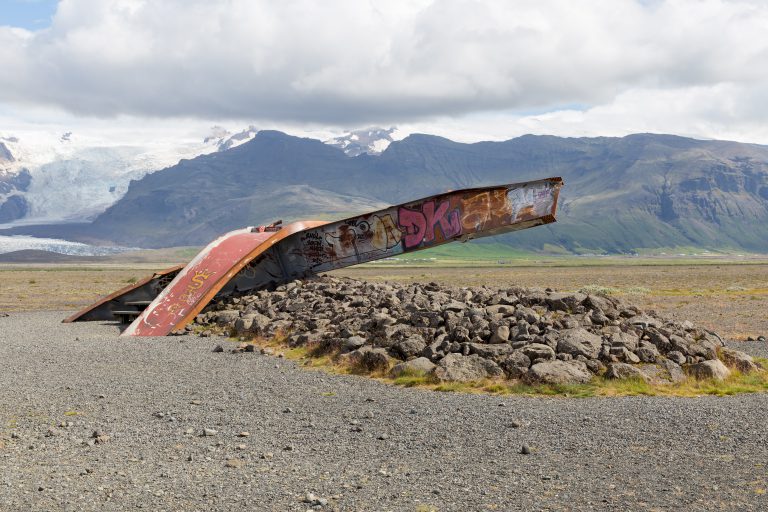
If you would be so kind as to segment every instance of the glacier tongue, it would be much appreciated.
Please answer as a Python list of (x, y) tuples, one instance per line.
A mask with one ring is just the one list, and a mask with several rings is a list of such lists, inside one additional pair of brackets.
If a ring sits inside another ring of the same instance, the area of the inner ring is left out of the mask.
[[(26, 210), (21, 218), (4, 218), (2, 222), (23, 223), (49, 223), (91, 220), (124, 195), (131, 180), (140, 178), (146, 174), (176, 164), (179, 160), (217, 151), (222, 143), (221, 139), (207, 140), (145, 141), (134, 144), (126, 144), (93, 137), (80, 137), (77, 133), (26, 132), (12, 135), (0, 134), (4, 150), (0, 168), (5, 184), (0, 184), (0, 207), (9, 200), (26, 203)], [(12, 178), (25, 172), (31, 176), (30, 182), (23, 188), (14, 185)]]
[(114, 254), (136, 249), (135, 248), (119, 247), (101, 247), (93, 246), (81, 243), (57, 239), (43, 238), (21, 235), (14, 235), (12, 236), (0, 236), (0, 254), (16, 251), (32, 249), (37, 250), (43, 250), (62, 254), (86, 256), (96, 256)]
[[(234, 148), (252, 140), (259, 130), (251, 125), (244, 130), (232, 132), (220, 126), (210, 128), (207, 136), (194, 138), (171, 134), (165, 139), (147, 133), (139, 138), (129, 138), (116, 134), (82, 134), (61, 128), (35, 131), (27, 129), (17, 133), (0, 132), (0, 223), (11, 225), (90, 221), (122, 197), (127, 191), (131, 181), (147, 174), (176, 164), (182, 159)], [(365, 153), (376, 155), (384, 151), (393, 140), (396, 129), (369, 128), (348, 133), (325, 142), (343, 149), (350, 157)]]

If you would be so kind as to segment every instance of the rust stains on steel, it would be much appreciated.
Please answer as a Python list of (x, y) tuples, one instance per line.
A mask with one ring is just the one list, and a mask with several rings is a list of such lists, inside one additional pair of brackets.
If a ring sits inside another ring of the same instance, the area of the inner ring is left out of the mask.
[[(529, 182), (454, 191), (334, 222), (308, 221), (293, 223), (281, 228), (278, 224), (238, 230), (225, 234), (210, 244), (182, 269), (169, 269), (164, 276), (174, 275), (172, 281), (159, 290), (159, 273), (131, 287), (118, 291), (66, 320), (68, 321), (125, 317), (134, 310), (125, 310), (129, 303), (135, 304), (135, 319), (123, 334), (162, 336), (184, 327), (215, 297), (260, 289), (323, 272), (436, 246), (453, 241), (462, 241), (514, 231), (554, 222), (562, 180), (558, 177)], [(153, 295), (145, 310), (142, 301), (132, 300), (140, 292), (141, 297)]]

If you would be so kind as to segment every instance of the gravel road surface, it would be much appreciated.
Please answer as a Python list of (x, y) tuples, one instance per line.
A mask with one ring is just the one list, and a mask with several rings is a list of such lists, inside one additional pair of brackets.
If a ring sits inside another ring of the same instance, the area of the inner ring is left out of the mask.
[[(360, 377), (331, 375), (302, 369), (282, 359), (250, 353), (213, 353), (212, 349), (221, 339), (191, 337), (120, 339), (115, 323), (60, 324), (65, 312), (14, 313), (0, 320), (0, 510), (201, 510), (374, 510), (378, 511), (571, 510), (768, 510), (768, 394), (688, 399), (648, 397), (582, 399), (475, 396), (397, 388)], [(520, 453), (525, 444), (531, 453)]]

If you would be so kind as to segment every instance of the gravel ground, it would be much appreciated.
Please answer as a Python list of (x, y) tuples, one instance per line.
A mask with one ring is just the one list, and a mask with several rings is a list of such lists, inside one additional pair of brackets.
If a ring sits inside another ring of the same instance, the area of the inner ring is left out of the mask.
[(755, 357), (768, 358), (768, 342), (748, 341), (733, 341), (728, 343), (726, 345), (745, 352)]
[[(293, 363), (269, 356), (210, 352), (220, 339), (190, 337), (119, 339), (117, 326), (109, 323), (59, 324), (65, 313), (15, 313), (0, 320), (0, 510), (306, 510), (325, 501), (324, 510), (609, 510), (768, 510), (768, 424), (765, 420), (768, 394), (688, 399), (647, 397), (585, 399), (496, 397), (432, 392), (397, 388), (359, 377), (330, 375), (296, 368)], [(530, 446), (531, 454), (520, 454), (522, 445)]]

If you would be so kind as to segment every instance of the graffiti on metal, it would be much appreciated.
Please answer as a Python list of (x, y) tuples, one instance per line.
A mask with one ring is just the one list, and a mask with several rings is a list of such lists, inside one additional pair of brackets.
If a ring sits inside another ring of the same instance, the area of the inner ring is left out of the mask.
[[(146, 286), (121, 290), (72, 317), (68, 321), (100, 317), (139, 314), (123, 335), (164, 335), (183, 327), (215, 297), (256, 290), (326, 271), (424, 249), (457, 240), (467, 240), (554, 222), (561, 178), (551, 178), (525, 183), (450, 192), (331, 223), (316, 221), (295, 222), (281, 228), (276, 225), (241, 229), (225, 234), (210, 244), (181, 270), (167, 275), (172, 281), (149, 303), (144, 301), (150, 285), (160, 283), (159, 278), (146, 281)], [(141, 303), (149, 305), (142, 311), (114, 310), (114, 305), (130, 305), (140, 307)], [(134, 296), (140, 300), (126, 300)]]
[(202, 250), (147, 307), (125, 331), (122, 335), (162, 336), (184, 326), (218, 294), (224, 295), (262, 288), (272, 283), (285, 281), (285, 275), (280, 265), (280, 260), (272, 244), (292, 234), (324, 224), (315, 220), (290, 224), (282, 229), (275, 229), (274, 225), (236, 230), (221, 236)]
[(394, 207), (381, 211), (329, 224), (302, 232), (287, 241), (281, 249), (285, 254), (286, 266), (292, 276), (319, 272), (393, 256), (415, 250), (423, 249), (458, 239), (471, 238), (495, 234), (499, 229), (508, 230), (522, 229), (527, 221), (535, 221), (539, 224), (553, 221), (558, 193), (561, 183), (559, 178), (515, 185), (453, 192)]
[(206, 293), (230, 271), (233, 265), (249, 252), (253, 246), (262, 243), (275, 233), (254, 232), (249, 228), (236, 231), (223, 236), (210, 244), (190, 262), (126, 330), (123, 335), (165, 335), (202, 301)]

